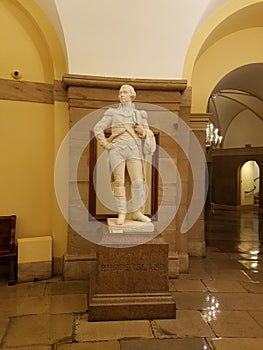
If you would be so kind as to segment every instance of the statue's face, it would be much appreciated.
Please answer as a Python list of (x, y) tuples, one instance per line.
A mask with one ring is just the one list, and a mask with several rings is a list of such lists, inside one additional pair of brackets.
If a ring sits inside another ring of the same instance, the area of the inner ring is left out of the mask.
[(121, 103), (130, 102), (132, 101), (132, 95), (130, 89), (127, 87), (122, 87), (119, 92), (119, 99)]

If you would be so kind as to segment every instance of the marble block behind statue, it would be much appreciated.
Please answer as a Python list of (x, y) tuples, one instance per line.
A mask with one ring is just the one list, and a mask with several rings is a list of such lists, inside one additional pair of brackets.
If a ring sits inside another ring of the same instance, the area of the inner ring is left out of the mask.
[(168, 284), (168, 244), (161, 238), (156, 238), (151, 241), (142, 245), (128, 248), (110, 248), (99, 246), (97, 253), (97, 265), (96, 272), (91, 283), (89, 310), (89, 321), (109, 320), (175, 318), (176, 310), (175, 302), (169, 293)]

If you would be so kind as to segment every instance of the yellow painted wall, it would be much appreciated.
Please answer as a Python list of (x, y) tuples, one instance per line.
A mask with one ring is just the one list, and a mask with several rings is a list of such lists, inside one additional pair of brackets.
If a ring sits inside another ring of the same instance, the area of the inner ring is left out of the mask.
[(62, 75), (67, 71), (67, 59), (64, 54), (62, 46), (58, 39), (56, 33), (48, 19), (33, 0), (0, 0), (0, 40), (1, 44), (0, 61), (0, 77), (5, 78), (11, 78), (10, 74), (12, 70), (16, 69), (22, 72), (22, 78), (25, 80), (53, 83), (53, 79), (61, 79)]
[(1, 0), (0, 5), (0, 40), (1, 44), (0, 75), (3, 78), (11, 79), (11, 71), (15, 69), (21, 71), (24, 80), (28, 80), (42, 82), (53, 82), (54, 78), (53, 71), (53, 66), (51, 58), (43, 37), (38, 29), (22, 9), (12, 1), (8, 0)]
[(263, 62), (262, 38), (263, 36), (263, 27), (257, 27), (235, 32), (217, 41), (199, 56), (195, 64), (192, 76), (192, 84), (193, 88), (192, 95), (192, 112), (206, 112), (206, 110), (208, 99), (215, 85), (229, 72), (240, 66), (252, 63)]
[(17, 221), (17, 233), (18, 237), (31, 237), (45, 235), (49, 235), (52, 230), (52, 209), (53, 191), (52, 187), (53, 171), (53, 155), (54, 143), (53, 120), (53, 106), (34, 103), (11, 101), (0, 101), (0, 160), (1, 167), (0, 180), (0, 191), (1, 195), (0, 210), (1, 215), (8, 214), (15, 214), (18, 216)]
[[(56, 203), (53, 179), (54, 179), (54, 164), (57, 151), (62, 140), (68, 130), (68, 117), (67, 102), (57, 102), (50, 104), (0, 100), (0, 215), (17, 214), (17, 238), (24, 238), (52, 236), (54, 257), (61, 257), (66, 250), (67, 234), (67, 225)], [(61, 79), (62, 74), (67, 72), (66, 60), (55, 33), (47, 19), (33, 0), (0, 0), (0, 40), (1, 44), (0, 61), (0, 78), (12, 79), (10, 72), (15, 69), (22, 73), (22, 80), (49, 83), (53, 83), (55, 79)]]

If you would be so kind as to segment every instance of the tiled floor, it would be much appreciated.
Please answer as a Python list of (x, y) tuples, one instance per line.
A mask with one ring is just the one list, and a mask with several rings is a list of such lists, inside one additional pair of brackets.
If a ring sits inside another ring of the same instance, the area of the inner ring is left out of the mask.
[(170, 280), (170, 290), (177, 303), (177, 318), (169, 320), (151, 320), (112, 322), (88, 322), (88, 305), (87, 301), (88, 281), (64, 281), (60, 278), (36, 282), (19, 284), (8, 288), (5, 266), (0, 265), (0, 349), (67, 350), (207, 350), (263, 350), (263, 267), (262, 244), (262, 221), (256, 210), (231, 212), (217, 211), (206, 216), (206, 229), (207, 245), (206, 258), (190, 258), (190, 274), (182, 274), (179, 279)]

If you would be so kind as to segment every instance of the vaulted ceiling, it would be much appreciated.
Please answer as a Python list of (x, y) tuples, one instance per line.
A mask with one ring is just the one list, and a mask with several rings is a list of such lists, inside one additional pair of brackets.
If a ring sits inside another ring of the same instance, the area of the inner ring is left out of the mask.
[(256, 117), (260, 119), (263, 123), (263, 86), (262, 82), (263, 72), (263, 63), (256, 63), (254, 64), (250, 64), (236, 69), (228, 74), (217, 84), (212, 93), (208, 105), (208, 112), (212, 114), (211, 121), (219, 128), (220, 134), (224, 137), (230, 125), (234, 120), (237, 117), (245, 113), (249, 118)]

